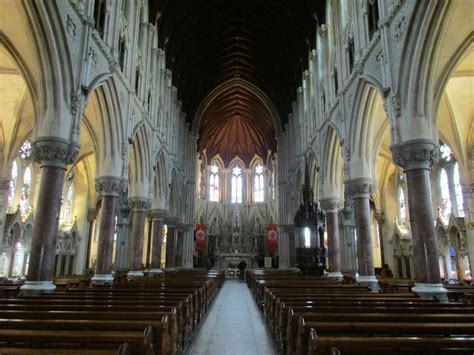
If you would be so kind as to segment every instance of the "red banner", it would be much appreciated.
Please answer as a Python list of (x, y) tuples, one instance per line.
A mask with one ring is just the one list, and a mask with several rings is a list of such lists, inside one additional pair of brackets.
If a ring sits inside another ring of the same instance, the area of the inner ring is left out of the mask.
[(196, 239), (196, 245), (195, 247), (197, 252), (204, 252), (206, 248), (206, 234), (207, 228), (205, 224), (197, 224), (196, 227), (196, 236), (195, 241)]
[(267, 229), (268, 231), (266, 244), (270, 252), (275, 253), (278, 249), (278, 234), (277, 229), (278, 225), (276, 224), (268, 224)]

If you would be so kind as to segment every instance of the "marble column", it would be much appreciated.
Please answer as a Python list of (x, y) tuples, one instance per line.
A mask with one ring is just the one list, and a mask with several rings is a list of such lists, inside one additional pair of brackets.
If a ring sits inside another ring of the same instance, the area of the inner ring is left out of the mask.
[(174, 261), (175, 255), (174, 250), (175, 246), (175, 226), (170, 225), (167, 223), (168, 224), (168, 228), (166, 246), (166, 268), (171, 268), (175, 266)]
[(471, 275), (474, 275), (474, 182), (469, 184), (463, 184), (463, 192), (464, 204), (466, 227), (466, 232), (468, 253)]
[(339, 224), (338, 211), (339, 213), (340, 203), (339, 199), (333, 198), (327, 198), (320, 201), (321, 208), (325, 211), (326, 217), (326, 226), (328, 242), (329, 271), (326, 277), (342, 280), (344, 275), (341, 272), (341, 251), (340, 247)]
[(285, 226), (280, 225), (278, 231), (278, 245), (279, 265), (279, 269), (289, 269), (290, 267), (290, 248), (289, 233), (285, 233), (286, 228), (285, 227)]
[(185, 268), (192, 269), (193, 267), (193, 260), (194, 242), (193, 238), (194, 234), (194, 225), (187, 225), (185, 228), (183, 236), (184, 240), (183, 241), (182, 267)]
[(90, 257), (91, 247), (93, 236), (93, 229), (96, 218), (97, 212), (95, 208), (89, 208), (88, 211), (87, 216), (87, 220), (89, 223), (87, 242), (86, 258), (85, 265), (86, 270), (90, 268)]
[(145, 223), (147, 212), (150, 206), (150, 201), (146, 199), (132, 199), (130, 204), (132, 208), (133, 214), (133, 230), (132, 234), (131, 255), (131, 269), (127, 275), (133, 277), (138, 277), (143, 276), (143, 257), (144, 237)]
[(355, 225), (357, 233), (357, 251), (358, 273), (358, 282), (370, 286), (374, 292), (379, 290), (378, 282), (375, 276), (373, 257), (373, 251), (371, 231), (371, 220), (369, 199), (372, 192), (373, 192), (372, 181), (370, 178), (357, 178), (346, 182), (350, 190), (350, 194), (353, 200), (353, 205), (355, 221)]
[(3, 251), (3, 233), (5, 226), (5, 222), (8, 200), (8, 195), (10, 184), (10, 180), (7, 178), (0, 177), (0, 231), (2, 231), (0, 234), (0, 258)]
[(176, 235), (175, 244), (175, 259), (174, 263), (175, 267), (182, 267), (183, 265), (183, 258), (184, 238), (184, 226), (180, 225), (175, 235)]
[(439, 160), (439, 148), (433, 141), (420, 139), (402, 143), (391, 147), (395, 163), (403, 167), (407, 178), (409, 212), (412, 235), (413, 258), (416, 284), (412, 291), (424, 298), (432, 298), (447, 301), (447, 290), (442, 286), (439, 267), (437, 246), (430, 181), (430, 167)]
[(151, 259), (150, 272), (156, 273), (161, 272), (161, 252), (163, 239), (164, 225), (164, 221), (165, 211), (161, 210), (152, 210), (152, 238)]
[(123, 181), (121, 178), (112, 176), (102, 176), (96, 179), (96, 192), (100, 195), (101, 199), (100, 217), (99, 221), (98, 242), (97, 257), (95, 274), (90, 281), (94, 284), (104, 284), (113, 282), (112, 270), (113, 242), (113, 237), (115, 225), (116, 207), (119, 194), (123, 188)]
[(52, 283), (55, 258), (56, 241), (64, 180), (64, 175), (67, 165), (74, 162), (80, 148), (63, 139), (52, 137), (42, 137), (36, 139), (33, 144), (32, 156), (34, 161), (40, 164), (41, 172), (41, 180), (37, 203), (30, 255), (29, 268), (25, 283), (21, 288), (21, 292), (52, 292), (56, 286)]
[(383, 225), (385, 221), (384, 217), (384, 213), (380, 211), (381, 212), (375, 212), (374, 216), (377, 222), (377, 226), (379, 235), (379, 239), (381, 255), (381, 259), (382, 267), (386, 262), (384, 244), (383, 229)]
[(125, 270), (129, 269), (130, 265), (128, 244), (129, 226), (129, 220), (128, 213), (123, 213), (122, 210), (117, 224), (118, 230), (115, 250), (115, 261), (114, 259), (115, 270)]

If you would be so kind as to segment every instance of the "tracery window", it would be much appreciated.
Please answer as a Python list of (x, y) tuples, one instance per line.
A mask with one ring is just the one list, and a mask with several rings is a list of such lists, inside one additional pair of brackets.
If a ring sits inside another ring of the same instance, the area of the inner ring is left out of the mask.
[(217, 164), (213, 163), (211, 166), (210, 171), (209, 187), (210, 195), (209, 199), (214, 202), (218, 202), (220, 198), (219, 189), (220, 185), (219, 176), (219, 168)]
[(72, 210), (73, 204), (74, 188), (72, 183), (68, 185), (66, 196), (65, 207), (65, 211), (64, 218), (66, 222), (66, 223), (71, 222)]
[(18, 151), (18, 156), (23, 159), (26, 160), (30, 158), (32, 149), (31, 142), (28, 140), (24, 142), (20, 148), (19, 153)]
[(454, 189), (457, 206), (458, 213), (458, 217), (465, 217), (464, 210), (464, 204), (462, 190), (460, 179), (459, 166), (457, 162), (456, 162), (453, 169), (453, 175)]
[(23, 182), (21, 194), (20, 205), (20, 212), (22, 216), (27, 216), (30, 211), (29, 199), (30, 195), (31, 187), (31, 182), (32, 178), (31, 173), (31, 168), (27, 167), (25, 170), (23, 177)]
[(242, 188), (243, 184), (242, 169), (237, 165), (235, 166), (234, 166), (232, 170), (231, 185), (231, 203), (242, 203)]
[(407, 213), (406, 208), (405, 195), (402, 186), (399, 186), (398, 189), (398, 196), (399, 208), (399, 212), (400, 222), (403, 224), (407, 223), (406, 222)]
[(264, 194), (265, 190), (264, 183), (264, 169), (263, 165), (259, 163), (259, 164), (256, 165), (254, 175), (254, 202), (263, 202), (264, 200)]
[(18, 166), (16, 161), (13, 161), (11, 172), (11, 177), (9, 190), (8, 197), (8, 205), (7, 203), (8, 209), (9, 209), (13, 208), (14, 198), (16, 187), (18, 176)]
[(440, 181), (441, 203), (440, 210), (441, 218), (446, 222), (446, 224), (449, 219), (449, 216), (452, 208), (449, 188), (448, 177), (446, 170), (446, 169), (442, 168), (440, 172)]

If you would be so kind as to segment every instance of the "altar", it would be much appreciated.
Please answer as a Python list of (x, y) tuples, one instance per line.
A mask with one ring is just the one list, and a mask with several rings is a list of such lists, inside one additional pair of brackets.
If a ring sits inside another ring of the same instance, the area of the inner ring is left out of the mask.
[(238, 277), (238, 265), (243, 259), (247, 264), (247, 269), (250, 269), (254, 267), (254, 255), (246, 253), (225, 253), (218, 255), (218, 267), (224, 269), (226, 277)]

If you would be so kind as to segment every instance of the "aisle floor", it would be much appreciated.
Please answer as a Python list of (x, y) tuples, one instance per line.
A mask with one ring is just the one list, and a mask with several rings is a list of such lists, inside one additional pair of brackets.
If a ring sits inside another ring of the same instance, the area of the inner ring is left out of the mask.
[(252, 354), (271, 355), (278, 354), (266, 329), (263, 317), (256, 304), (246, 284), (240, 283), (236, 280), (226, 280), (216, 299), (214, 301), (206, 317), (197, 332), (191, 344), (185, 349), (184, 353), (192, 355), (254, 355)]

